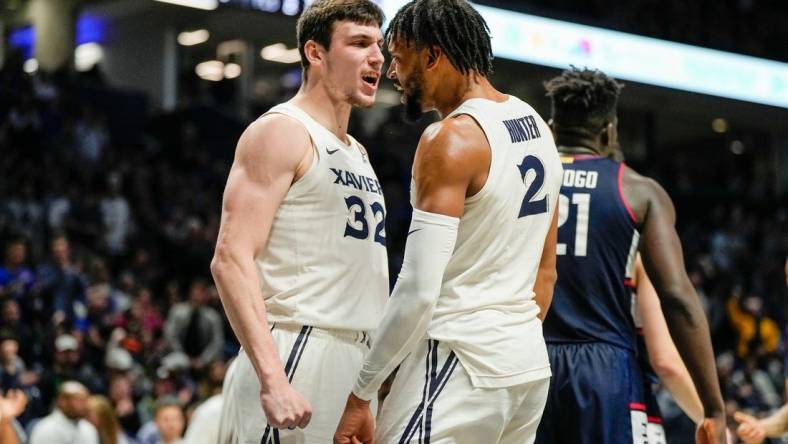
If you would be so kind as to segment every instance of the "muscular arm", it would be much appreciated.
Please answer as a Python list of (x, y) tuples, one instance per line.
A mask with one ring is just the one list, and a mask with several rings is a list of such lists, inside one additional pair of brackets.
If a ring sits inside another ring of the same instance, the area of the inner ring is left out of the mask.
[(556, 207), (550, 228), (547, 234), (540, 262), (537, 277), (534, 286), (534, 300), (540, 309), (538, 316), (540, 320), (544, 321), (552, 301), (555, 285), (557, 280), (556, 259), (556, 252), (558, 217), (558, 210)]
[(426, 130), (419, 143), (413, 166), (416, 191), (414, 215), (406, 245), (403, 267), (376, 334), (376, 339), (365, 363), (353, 392), (356, 397), (367, 401), (373, 396), (385, 378), (407, 355), (425, 335), (437, 301), (444, 271), (453, 250), (459, 218), (463, 213), (465, 200), (471, 180), (484, 163), (484, 156), (489, 156), (489, 149), (481, 131), (471, 119), (448, 119), (434, 124)]
[(694, 422), (699, 423), (703, 420), (703, 408), (688, 371), (681, 358), (677, 349), (670, 336), (656, 291), (646, 273), (641, 260), (638, 255), (635, 273), (638, 312), (643, 325), (643, 332), (647, 347), (649, 360), (657, 375), (682, 409)]
[(290, 387), (267, 324), (266, 311), (255, 263), (255, 259), (266, 245), (276, 211), (304, 163), (311, 160), (311, 142), (305, 129), (288, 117), (273, 115), (264, 117), (251, 125), (240, 138), (225, 190), (222, 211), (221, 224), (211, 270), (226, 313), (233, 329), (256, 372), (261, 384), (261, 397), (269, 423), (276, 427), (300, 425), (286, 411), (280, 415), (274, 411), (281, 408), (273, 406), (271, 412), (266, 407), (265, 396), (269, 396), (272, 405), (279, 403), (287, 410), (287, 403), (295, 398)]
[[(686, 273), (681, 244), (675, 228), (675, 210), (669, 197), (662, 187), (652, 180), (643, 178), (627, 168), (624, 177), (625, 193), (632, 204), (640, 226), (641, 238), (640, 248), (646, 270), (659, 296), (671, 336), (691, 376), (704, 408), (704, 417), (715, 417), (720, 426), (724, 425), (724, 407), (718, 381), (708, 325), (697, 295)], [(718, 438), (724, 437), (723, 431), (716, 431)]]

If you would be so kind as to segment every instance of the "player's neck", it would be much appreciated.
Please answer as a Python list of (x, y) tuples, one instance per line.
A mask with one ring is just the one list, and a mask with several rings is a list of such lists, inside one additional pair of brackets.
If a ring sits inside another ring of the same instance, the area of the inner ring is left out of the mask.
[(491, 84), (487, 78), (476, 73), (471, 73), (467, 75), (446, 79), (443, 85), (435, 95), (435, 108), (442, 118), (450, 114), (467, 100), (475, 98), (481, 98), (497, 102), (503, 102), (509, 99), (509, 96), (499, 91)]
[(317, 122), (336, 135), (336, 137), (345, 143), (349, 145), (349, 140), (347, 136), (347, 131), (350, 113), (352, 109), (351, 105), (345, 101), (337, 100), (328, 93), (324, 83), (320, 82), (305, 82), (291, 101), (295, 105), (307, 113)]

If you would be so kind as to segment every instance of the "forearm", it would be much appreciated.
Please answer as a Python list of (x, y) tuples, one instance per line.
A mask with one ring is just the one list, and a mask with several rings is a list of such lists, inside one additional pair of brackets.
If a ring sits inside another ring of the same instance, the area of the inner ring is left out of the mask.
[(233, 330), (240, 343), (256, 371), (258, 378), (263, 386), (279, 377), (284, 377), (284, 370), (268, 326), (265, 304), (259, 288), (259, 279), (252, 263), (247, 264), (228, 258), (218, 257), (212, 262), (211, 269), (224, 309)]
[(414, 210), (413, 220), (410, 229), (411, 234), (406, 246), (402, 269), (392, 295), (387, 303), (383, 319), (376, 332), (374, 342), (361, 371), (353, 392), (360, 399), (369, 400), (376, 394), (380, 386), (389, 375), (425, 336), (439, 295), (444, 272), (453, 251), (459, 220), (452, 217)]
[(761, 424), (764, 428), (767, 437), (774, 438), (780, 437), (788, 433), (788, 404), (786, 404), (774, 414), (761, 420)]
[(662, 302), (663, 311), (669, 328), (670, 333), (696, 388), (704, 410), (704, 417), (718, 416), (724, 414), (724, 408), (715, 366), (715, 362), (708, 325), (700, 303), (690, 287), (681, 292), (666, 292)]
[(681, 360), (679, 358), (676, 371), (668, 374), (659, 374), (660, 379), (681, 409), (697, 424), (703, 420), (704, 416), (704, 408), (701, 402), (688, 371)]

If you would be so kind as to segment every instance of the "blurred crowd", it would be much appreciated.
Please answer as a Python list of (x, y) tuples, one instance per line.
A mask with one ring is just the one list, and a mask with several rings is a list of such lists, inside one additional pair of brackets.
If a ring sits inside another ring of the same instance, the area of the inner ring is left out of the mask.
[[(197, 407), (218, 397), (229, 360), (239, 349), (208, 271), (220, 218), (222, 192), (236, 139), (247, 123), (237, 116), (218, 135), (206, 110), (192, 105), (170, 112), (131, 117), (127, 120), (145, 122), (141, 132), (132, 131), (110, 108), (122, 105), (101, 99), (117, 93), (103, 83), (100, 76), (69, 73), (27, 75), (21, 68), (21, 60), (11, 57), (0, 71), (0, 334), (0, 386), (3, 392), (20, 388), (28, 398), (16, 424), (32, 444), (54, 442), (45, 437), (63, 427), (62, 417), (81, 419), (79, 427), (95, 429), (101, 443), (179, 443)], [(697, 196), (704, 178), (694, 176), (686, 165), (699, 160), (686, 153), (686, 163), (660, 162), (634, 166), (664, 183), (676, 201), (688, 270), (710, 319), (722, 387), (730, 414), (742, 408), (763, 415), (785, 403), (786, 273), (788, 246), (788, 210), (773, 193), (755, 193), (747, 187), (722, 191), (722, 197)], [(419, 136), (429, 117), (414, 125), (404, 124), (399, 107), (374, 110), (374, 123), (354, 113), (351, 130), (367, 147), (387, 198), (387, 233), (392, 281), (399, 271), (410, 214), (408, 195), (412, 157)], [(692, 426), (664, 392), (660, 397), (670, 442), (685, 443)]]

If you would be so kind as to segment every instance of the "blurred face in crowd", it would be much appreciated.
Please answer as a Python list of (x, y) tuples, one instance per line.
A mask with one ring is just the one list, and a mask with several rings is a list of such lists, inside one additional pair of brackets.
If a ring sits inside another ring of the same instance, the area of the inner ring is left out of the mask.
[(417, 50), (414, 45), (408, 45), (405, 41), (392, 38), (387, 45), (392, 58), (386, 76), (393, 81), (395, 87), (401, 94), (401, 101), (405, 106), (405, 115), (408, 120), (417, 120), (429, 106), (425, 101), (424, 95), (425, 91), (424, 68), (428, 55), (427, 49)]
[(159, 408), (156, 413), (155, 421), (163, 442), (168, 443), (181, 437), (184, 429), (185, 423), (183, 412), (179, 407), (172, 405), (168, 405)]
[(361, 24), (349, 21), (339, 21), (334, 23), (333, 32), (328, 50), (313, 41), (307, 42), (306, 53), (319, 58), (310, 61), (310, 77), (316, 75), (318, 70), (330, 96), (338, 102), (346, 102), (354, 106), (370, 107), (374, 104), (384, 59), (381, 48), (383, 40), (380, 28), (375, 24)]
[(73, 420), (81, 419), (86, 417), (88, 413), (88, 401), (89, 393), (85, 387), (78, 383), (72, 381), (70, 382), (65, 382), (62, 387), (57, 401), (57, 405), (64, 415)]
[(14, 242), (7, 247), (6, 256), (8, 265), (12, 267), (16, 267), (20, 266), (24, 263), (26, 256), (26, 245), (22, 242)]
[(198, 305), (205, 305), (208, 299), (208, 295), (207, 286), (201, 282), (197, 282), (192, 285), (190, 291), (190, 298), (193, 304)]
[(20, 318), (20, 312), (18, 303), (14, 300), (10, 299), (3, 304), (3, 313), (2, 311), (4, 321), (9, 322), (18, 322)]
[(65, 237), (59, 237), (52, 241), (52, 255), (55, 260), (59, 265), (63, 266), (68, 264), (70, 260), (70, 249), (68, 241)]
[(18, 343), (15, 339), (4, 339), (0, 344), (0, 360), (4, 365), (13, 363), (17, 357), (19, 348)]

